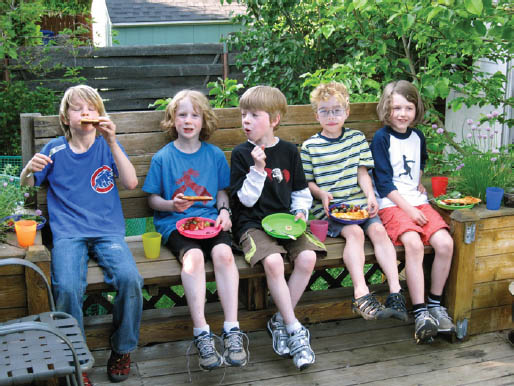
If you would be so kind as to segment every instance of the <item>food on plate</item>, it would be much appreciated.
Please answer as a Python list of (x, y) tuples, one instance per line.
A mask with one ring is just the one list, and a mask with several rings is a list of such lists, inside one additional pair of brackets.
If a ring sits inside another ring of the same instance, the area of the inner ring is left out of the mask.
[(360, 220), (365, 219), (369, 217), (369, 212), (365, 209), (361, 209), (360, 205), (346, 204), (341, 204), (341, 205), (332, 209), (331, 214), (334, 217), (345, 220)]
[(214, 226), (214, 223), (200, 218), (195, 217), (191, 217), (193, 218), (190, 218), (182, 224), (179, 227), (181, 231), (193, 231), (204, 230), (205, 228)]
[(462, 205), (472, 205), (477, 204), (481, 202), (481, 199), (470, 196), (464, 196), (466, 197), (456, 198), (452, 198), (444, 199), (440, 200), (440, 202), (446, 205), (453, 205), (457, 206)]
[(209, 196), (183, 196), (182, 199), (192, 201), (209, 201), (213, 199), (213, 197)]
[(286, 225), (285, 228), (286, 231), (291, 231), (293, 229), (291, 225)]
[(81, 124), (98, 124), (99, 122), (100, 121), (96, 119), (82, 118), (81, 120)]

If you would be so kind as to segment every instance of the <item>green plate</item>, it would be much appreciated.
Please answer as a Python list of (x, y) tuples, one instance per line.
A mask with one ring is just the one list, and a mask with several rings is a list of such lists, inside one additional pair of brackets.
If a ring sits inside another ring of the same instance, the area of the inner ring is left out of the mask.
[(435, 201), (437, 206), (443, 209), (452, 210), (467, 209), (471, 209), (476, 204), (458, 205), (451, 205), (445, 204), (439, 200), (437, 200)]
[(298, 237), (304, 233), (306, 229), (306, 222), (302, 220), (294, 221), (295, 216), (290, 214), (282, 213), (276, 213), (265, 217), (262, 221), (262, 226), (266, 233), (273, 237), (277, 238), (286, 239), (291, 238), (286, 235), (288, 234), (294, 237)]

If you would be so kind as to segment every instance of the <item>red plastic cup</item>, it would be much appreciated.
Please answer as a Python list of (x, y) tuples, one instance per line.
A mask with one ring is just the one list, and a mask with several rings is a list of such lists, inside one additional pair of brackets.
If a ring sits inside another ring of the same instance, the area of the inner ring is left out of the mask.
[(310, 229), (313, 235), (315, 235), (322, 243), (326, 240), (328, 229), (328, 225), (329, 225), (328, 221), (324, 220), (311, 220), (309, 223)]
[(432, 177), (431, 180), (433, 196), (436, 197), (446, 194), (447, 187), (448, 183), (448, 177), (445, 177), (442, 176), (438, 177)]

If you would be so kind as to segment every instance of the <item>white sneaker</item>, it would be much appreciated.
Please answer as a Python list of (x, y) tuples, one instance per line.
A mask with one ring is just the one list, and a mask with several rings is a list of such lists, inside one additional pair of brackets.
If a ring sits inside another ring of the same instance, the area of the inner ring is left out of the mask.
[(300, 329), (294, 332), (289, 336), (288, 342), (289, 351), (295, 365), (299, 370), (304, 370), (310, 365), (315, 363), (315, 355), (310, 345), (310, 334), (308, 330), (303, 326)]

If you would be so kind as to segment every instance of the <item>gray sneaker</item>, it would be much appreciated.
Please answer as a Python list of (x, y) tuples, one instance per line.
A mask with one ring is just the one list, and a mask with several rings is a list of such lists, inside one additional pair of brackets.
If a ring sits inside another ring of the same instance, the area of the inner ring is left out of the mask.
[(434, 307), (428, 308), (430, 314), (438, 323), (438, 332), (448, 333), (455, 332), (455, 326), (452, 321), (451, 317), (449, 316), (445, 307), (441, 306)]
[(295, 366), (300, 370), (304, 370), (310, 365), (315, 363), (315, 355), (310, 345), (310, 335), (309, 331), (303, 325), (300, 329), (291, 334), (288, 340), (288, 344), (290, 355), (293, 359)]
[(385, 310), (385, 308), (376, 298), (373, 293), (369, 293), (365, 295), (352, 301), (352, 311), (362, 316), (364, 319), (369, 320), (384, 319), (388, 317), (388, 315)]
[(288, 346), (288, 342), (289, 336), (286, 329), (285, 324), (277, 319), (277, 314), (274, 314), (267, 324), (267, 329), (269, 333), (272, 338), (274, 351), (281, 357), (290, 357), (290, 350)]
[(202, 370), (209, 371), (217, 368), (223, 365), (223, 359), (216, 349), (214, 339), (214, 334), (205, 331), (195, 338), (193, 342), (198, 352), (199, 356), (199, 365)]
[(399, 293), (390, 293), (388, 296), (384, 305), (385, 307), (385, 313), (390, 317), (398, 319), (404, 321), (408, 321), (408, 314), (405, 303), (405, 299), (402, 293), (398, 292)]
[(416, 343), (430, 343), (433, 341), (433, 337), (437, 335), (438, 331), (438, 324), (437, 320), (433, 318), (427, 310), (426, 310), (419, 313), (415, 319), (415, 335)]
[(223, 358), (225, 362), (228, 366), (241, 367), (247, 365), (247, 353), (245, 350), (243, 342), (245, 337), (247, 340), (247, 347), (248, 349), (248, 336), (244, 333), (238, 328), (234, 327), (228, 332), (223, 332), (222, 337), (224, 344), (224, 349)]

